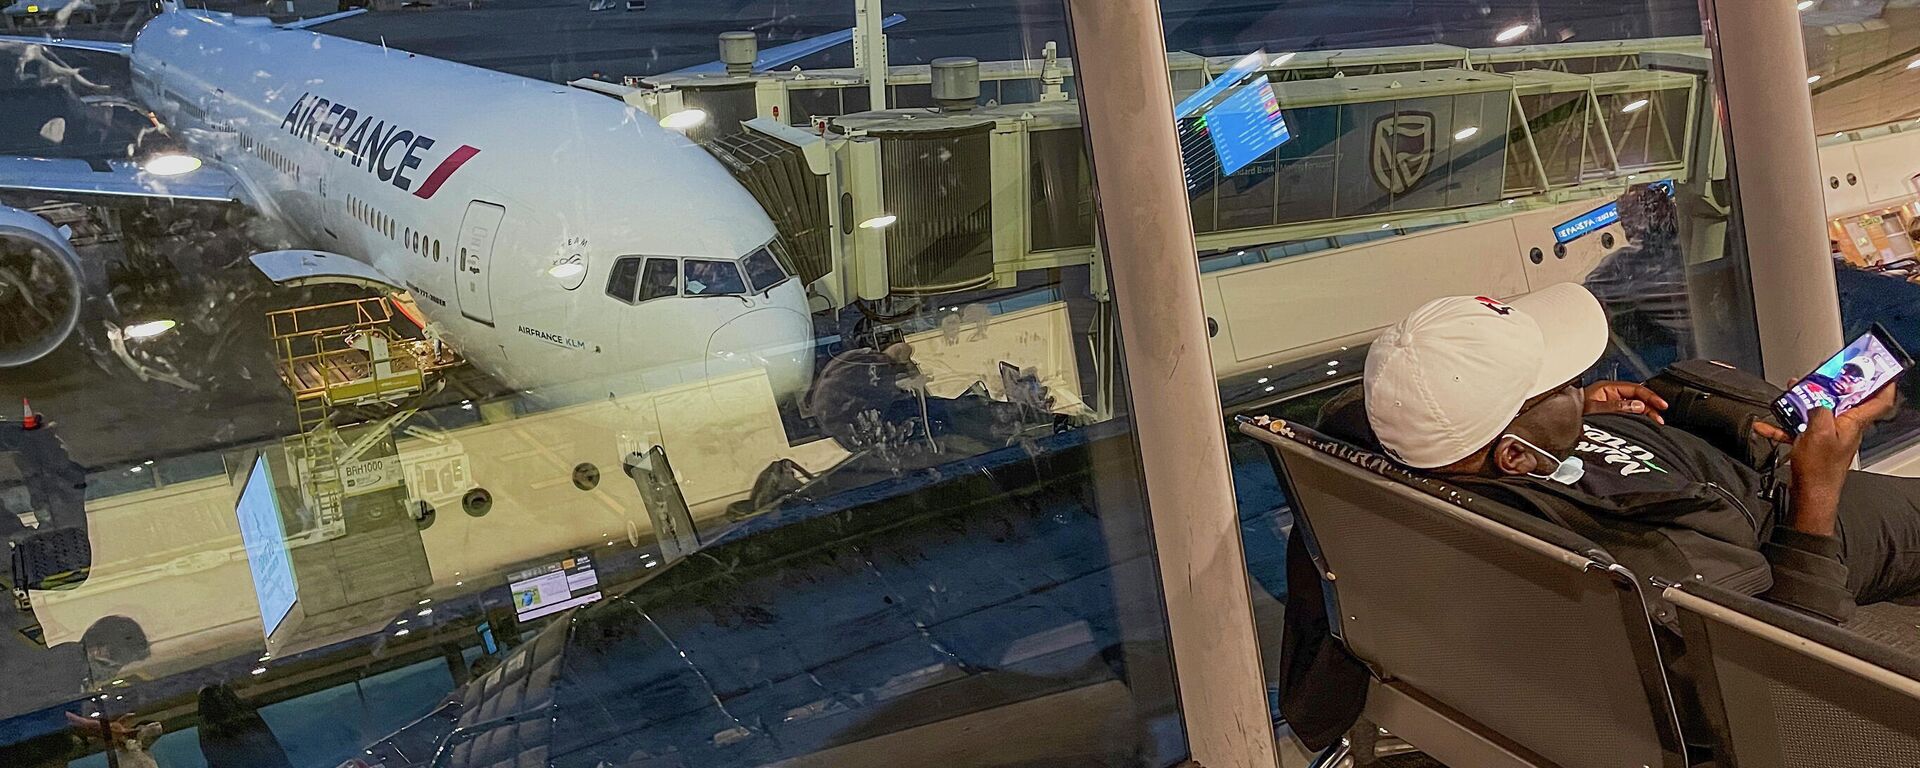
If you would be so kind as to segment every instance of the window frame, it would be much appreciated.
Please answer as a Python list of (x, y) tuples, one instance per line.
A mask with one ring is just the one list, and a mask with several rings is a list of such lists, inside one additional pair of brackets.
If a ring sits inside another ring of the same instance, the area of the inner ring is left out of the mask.
[[(680, 285), (681, 295), (692, 298), (701, 298), (734, 296), (738, 297), (758, 295), (749, 289), (751, 285), (746, 276), (740, 257), (726, 258), (700, 257), (681, 257), (680, 262)], [(695, 293), (691, 291), (687, 271), (693, 262), (724, 264), (731, 267), (740, 287), (739, 291), (723, 292), (707, 292)]]
[[(609, 269), (608, 278), (601, 292), (608, 297), (625, 304), (634, 305), (638, 303), (637, 298), (641, 285), (641, 276), (646, 257), (637, 255), (618, 256)], [(615, 281), (620, 278), (622, 264), (631, 263), (635, 265), (630, 285), (625, 296), (614, 292)]]

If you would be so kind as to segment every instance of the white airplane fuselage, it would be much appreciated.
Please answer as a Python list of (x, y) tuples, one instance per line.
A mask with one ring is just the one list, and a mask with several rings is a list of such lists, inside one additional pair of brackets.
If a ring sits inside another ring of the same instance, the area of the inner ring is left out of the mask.
[(699, 260), (683, 267), (711, 271), (713, 260), (735, 264), (775, 239), (775, 227), (756, 201), (703, 149), (634, 108), (602, 95), (312, 32), (277, 28), (264, 20), (191, 11), (160, 14), (137, 35), (131, 59), (135, 92), (195, 154), (237, 176), (248, 204), (283, 226), (298, 246), (362, 260), (411, 293), (438, 332), (477, 365), (513, 388), (574, 400), (672, 386), (757, 365), (766, 369), (776, 396), (796, 395), (810, 381), (812, 328), (801, 279), (763, 280), (736, 294), (713, 295), (714, 287), (684, 279), (674, 295), (637, 301), (609, 296), (609, 279), (624, 256)]

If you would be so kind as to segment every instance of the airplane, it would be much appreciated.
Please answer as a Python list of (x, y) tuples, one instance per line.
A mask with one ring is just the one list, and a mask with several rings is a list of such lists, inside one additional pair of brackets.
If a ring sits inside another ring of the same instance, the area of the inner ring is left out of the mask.
[[(277, 284), (346, 283), (411, 296), (433, 334), (508, 387), (569, 403), (681, 384), (760, 367), (778, 398), (796, 397), (812, 380), (813, 330), (805, 287), (787, 264), (774, 225), (755, 200), (711, 155), (668, 125), (685, 125), (698, 114), (667, 122), (589, 90), (529, 79), (310, 31), (364, 8), (283, 24), (164, 3), (130, 43), (4, 36), (0, 42), (115, 54), (130, 60), (134, 106), (144, 107), (165, 130), (139, 162), (0, 157), (0, 189), (82, 197), (229, 202), (245, 206), (280, 229), (290, 247), (253, 254), (252, 263)], [(80, 257), (61, 231), (26, 210), (0, 206), (0, 365), (22, 366), (50, 353), (73, 331), (80, 307)], [(775, 67), (852, 39), (844, 31), (764, 50), (755, 67)]]

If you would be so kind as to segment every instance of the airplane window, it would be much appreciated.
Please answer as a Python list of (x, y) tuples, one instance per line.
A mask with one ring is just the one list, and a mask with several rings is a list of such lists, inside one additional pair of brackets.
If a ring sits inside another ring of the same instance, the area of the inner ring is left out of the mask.
[(436, 262), (440, 260), (441, 254), (441, 241), (434, 240), (432, 246), (432, 257)]
[(646, 301), (651, 299), (675, 296), (679, 294), (678, 281), (679, 269), (675, 259), (667, 258), (651, 258), (646, 261), (645, 276), (638, 301)]
[(746, 285), (735, 263), (730, 261), (687, 259), (685, 263), (685, 286), (687, 295), (699, 296), (738, 295), (746, 293)]
[(742, 264), (754, 293), (765, 292), (786, 279), (788, 275), (768, 249), (764, 247), (750, 253), (742, 259)]
[(630, 257), (617, 260), (610, 273), (607, 294), (612, 297), (630, 303), (634, 301), (635, 290), (637, 286), (641, 262), (638, 257)]

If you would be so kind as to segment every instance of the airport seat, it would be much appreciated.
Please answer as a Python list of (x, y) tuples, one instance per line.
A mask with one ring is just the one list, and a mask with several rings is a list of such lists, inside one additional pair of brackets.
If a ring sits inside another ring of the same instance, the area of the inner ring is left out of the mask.
[(1549, 523), (1401, 468), (1382, 456), (1352, 447), (1286, 421), (1264, 426), (1242, 421), (1241, 432), (1267, 445), (1320, 572), (1327, 578), (1335, 631), (1373, 674), (1364, 717), (1448, 766), (1554, 766), (1560, 768), (1687, 765), (1678, 719), (1637, 579), (1594, 544)]
[(1847, 766), (1851, 768), (1893, 768), (1920, 765), (1920, 660), (1870, 639), (1776, 605), (1708, 585), (1692, 584), (1665, 589), (1664, 596), (1676, 609), (1707, 722), (1715, 732), (1715, 768), (1780, 768), (1786, 766)]

